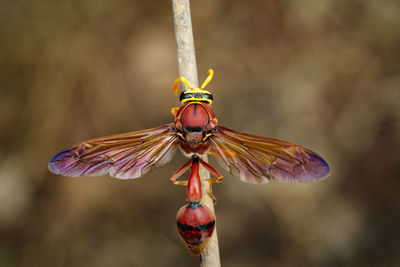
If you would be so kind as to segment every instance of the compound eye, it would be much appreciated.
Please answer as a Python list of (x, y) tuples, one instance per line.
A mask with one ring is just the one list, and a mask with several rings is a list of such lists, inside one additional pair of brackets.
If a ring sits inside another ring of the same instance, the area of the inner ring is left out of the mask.
[(181, 103), (183, 103), (191, 101), (197, 101), (204, 102), (210, 104), (212, 103), (213, 98), (212, 94), (206, 91), (204, 92), (185, 91), (181, 93), (179, 98)]
[(213, 100), (213, 96), (210, 92), (210, 94), (204, 94), (206, 99), (208, 99), (212, 101)]
[(193, 94), (192, 93), (188, 93), (182, 92), (180, 95), (179, 100), (181, 101), (185, 99), (188, 99), (193, 98)]

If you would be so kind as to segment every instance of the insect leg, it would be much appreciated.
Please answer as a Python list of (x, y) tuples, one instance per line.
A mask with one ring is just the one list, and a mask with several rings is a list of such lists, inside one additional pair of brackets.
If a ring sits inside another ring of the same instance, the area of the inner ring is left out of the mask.
[(175, 118), (177, 114), (180, 108), (181, 107), (173, 107), (170, 112), (171, 112), (171, 113)]
[(216, 179), (211, 178), (206, 180), (209, 182), (209, 195), (213, 200), (216, 205), (217, 201), (217, 200), (215, 196), (213, 195), (212, 190), (212, 184), (216, 183), (220, 183), (222, 181), (223, 177), (221, 174), (210, 165), (206, 162), (201, 159), (199, 159), (201, 164), (209, 171), (217, 177)]
[(170, 179), (170, 181), (174, 183), (176, 185), (182, 185), (187, 186), (188, 182), (189, 181), (176, 181), (179, 177), (183, 175), (184, 171), (185, 172), (191, 167), (192, 163), (192, 159), (191, 159), (185, 163), (181, 168), (176, 171)]
[(203, 166), (209, 171), (217, 177), (217, 179), (211, 179), (215, 181), (214, 183), (220, 183), (222, 181), (223, 177), (221, 174), (210, 165), (207, 162), (203, 161), (200, 157), (199, 160), (202, 165)]

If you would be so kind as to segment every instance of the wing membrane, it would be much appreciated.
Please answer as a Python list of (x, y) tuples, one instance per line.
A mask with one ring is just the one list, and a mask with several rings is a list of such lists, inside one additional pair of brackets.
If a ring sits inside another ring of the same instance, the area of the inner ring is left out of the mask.
[(241, 180), (251, 183), (266, 183), (271, 179), (283, 182), (304, 182), (317, 180), (326, 177), (330, 171), (329, 166), (323, 158), (314, 152), (303, 147), (276, 139), (258, 136), (232, 130), (222, 126), (218, 126), (213, 134), (210, 138), (211, 146), (210, 154), (216, 156), (217, 162), (233, 175), (240, 177)]
[(153, 168), (160, 166), (170, 161), (176, 150), (176, 146), (178, 138), (172, 126), (168, 124), (157, 128), (97, 138), (79, 143), (71, 148), (62, 151), (54, 156), (50, 161), (48, 165), (50, 171), (57, 174), (74, 177), (79, 176), (97, 176), (109, 173), (112, 177), (124, 179), (138, 178), (147, 173)]

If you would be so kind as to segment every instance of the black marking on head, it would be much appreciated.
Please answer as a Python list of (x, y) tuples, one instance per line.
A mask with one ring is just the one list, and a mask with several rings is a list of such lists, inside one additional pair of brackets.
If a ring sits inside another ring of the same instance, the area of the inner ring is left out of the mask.
[(204, 131), (203, 128), (198, 126), (196, 127), (187, 126), (185, 129), (186, 132), (202, 132)]
[(203, 231), (209, 228), (210, 228), (215, 225), (215, 220), (214, 220), (210, 222), (209, 223), (197, 226), (195, 229), (199, 231)]
[(196, 116), (197, 110), (197, 108), (198, 104), (194, 104), (194, 110), (193, 115)]
[(188, 207), (194, 210), (201, 207), (203, 206), (198, 202), (189, 202)]
[(194, 230), (194, 227), (189, 225), (183, 224), (178, 221), (177, 222), (177, 227), (185, 231), (190, 231)]

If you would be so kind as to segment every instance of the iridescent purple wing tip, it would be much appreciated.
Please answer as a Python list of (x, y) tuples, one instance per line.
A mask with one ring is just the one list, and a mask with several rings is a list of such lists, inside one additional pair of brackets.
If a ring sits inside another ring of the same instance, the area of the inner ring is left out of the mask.
[(322, 157), (308, 149), (301, 146), (276, 139), (249, 134), (232, 130), (223, 126), (219, 126), (216, 130), (214, 135), (210, 138), (212, 146), (211, 154), (217, 157), (217, 162), (233, 175), (240, 177), (240, 179), (246, 182), (259, 184), (266, 183), (271, 179), (282, 182), (305, 182), (318, 180), (327, 177), (330, 171), (329, 165)]
[(141, 177), (152, 169), (163, 165), (169, 161), (176, 151), (177, 137), (173, 129), (170, 125), (165, 125), (157, 128), (105, 137), (98, 138), (82, 142), (55, 155), (48, 164), (49, 170), (56, 174), (73, 177), (82, 176), (100, 176), (108, 173), (113, 177), (123, 179), (129, 179)]
[(330, 168), (328, 164), (322, 157), (315, 153), (302, 147), (298, 147), (296, 160), (285, 161), (278, 157), (268, 168), (267, 173), (268, 171), (269, 176), (278, 181), (283, 182), (306, 182), (313, 181), (325, 178), (330, 174)]

